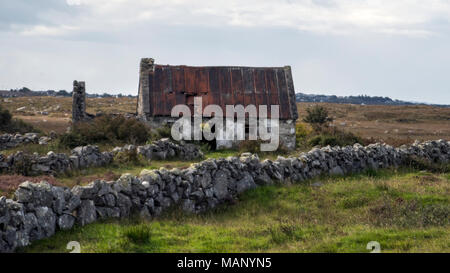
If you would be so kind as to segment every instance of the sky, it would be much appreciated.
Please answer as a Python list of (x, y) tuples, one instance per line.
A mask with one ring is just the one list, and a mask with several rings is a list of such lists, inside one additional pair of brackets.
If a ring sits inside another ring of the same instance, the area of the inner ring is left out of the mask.
[(450, 0), (444, 0), (198, 0), (0, 0), (0, 89), (14, 89), (26, 86), (34, 90), (71, 90), (73, 80), (85, 80), (88, 93), (137, 94), (140, 58), (151, 57), (159, 64), (194, 65), (291, 66), (296, 92), (316, 94), (388, 96), (397, 99), (450, 105)]

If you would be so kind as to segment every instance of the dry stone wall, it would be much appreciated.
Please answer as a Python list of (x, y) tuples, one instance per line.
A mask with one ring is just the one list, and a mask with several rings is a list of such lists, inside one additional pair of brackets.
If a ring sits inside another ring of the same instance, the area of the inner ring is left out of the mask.
[(8, 156), (0, 155), (0, 173), (19, 173), (25, 175), (55, 174), (92, 167), (105, 166), (112, 163), (115, 155), (118, 153), (128, 151), (134, 151), (148, 160), (163, 160), (173, 158), (177, 158), (181, 160), (190, 160), (203, 158), (203, 154), (197, 146), (190, 144), (179, 144), (171, 142), (169, 139), (161, 139), (148, 145), (142, 146), (127, 145), (123, 147), (118, 147), (110, 152), (101, 152), (97, 146), (90, 145), (76, 148), (72, 150), (70, 155), (59, 153), (50, 152), (43, 156), (36, 154), (26, 154), (20, 151)]
[(0, 135), (0, 151), (17, 147), (21, 145), (23, 145), (31, 143), (43, 145), (47, 145), (51, 138), (45, 136), (39, 137), (39, 135), (35, 133), (27, 133), (25, 134), (4, 134)]
[(198, 213), (213, 208), (220, 204), (231, 200), (244, 191), (260, 186), (269, 185), (277, 182), (282, 183), (299, 182), (323, 174), (335, 174), (342, 175), (366, 170), (398, 166), (407, 163), (409, 157), (416, 157), (436, 163), (450, 163), (450, 141), (439, 140), (423, 142), (397, 148), (382, 144), (375, 144), (364, 147), (360, 145), (345, 147), (327, 147), (300, 154), (298, 157), (285, 158), (281, 157), (274, 161), (268, 160), (260, 161), (257, 155), (247, 153), (237, 157), (210, 159), (192, 165), (186, 169), (175, 169), (143, 170), (138, 177), (126, 173), (116, 181), (95, 181), (87, 186), (77, 186), (73, 188), (56, 187), (44, 182), (37, 184), (26, 182), (20, 185), (13, 200), (0, 197), (0, 252), (12, 252), (18, 247), (26, 246), (35, 240), (51, 236), (58, 230), (70, 229), (75, 225), (85, 225), (104, 218), (118, 218), (127, 217), (135, 213), (148, 218), (158, 216), (166, 209), (172, 206), (180, 206), (185, 212)]

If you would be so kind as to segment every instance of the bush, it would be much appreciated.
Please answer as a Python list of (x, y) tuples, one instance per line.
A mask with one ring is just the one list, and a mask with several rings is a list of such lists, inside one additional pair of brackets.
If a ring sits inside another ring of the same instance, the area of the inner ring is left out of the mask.
[(81, 122), (74, 125), (71, 132), (65, 134), (60, 137), (59, 144), (63, 146), (72, 148), (89, 144), (104, 143), (110, 143), (115, 144), (119, 143), (140, 144), (144, 144), (149, 137), (149, 129), (141, 122), (134, 119), (127, 119), (122, 116), (107, 116), (99, 117), (89, 122)]
[(1, 104), (0, 106), (0, 126), (4, 127), (3, 126), (10, 123), (11, 121), (12, 116), (8, 110), (2, 108)]
[(158, 139), (163, 138), (171, 138), (171, 127), (167, 125), (162, 127), (161, 127), (157, 129), (156, 128), (156, 132)]
[(143, 165), (147, 162), (143, 156), (137, 154), (137, 152), (134, 148), (133, 150), (125, 151), (117, 153), (114, 157), (114, 163), (123, 164)]
[(301, 122), (297, 122), (299, 123), (296, 123), (296, 146), (298, 147), (302, 146), (305, 142), (307, 138), (312, 132), (311, 128), (306, 124)]
[(314, 127), (319, 127), (333, 120), (330, 116), (329, 118), (328, 110), (325, 108), (321, 106), (317, 105), (306, 109), (307, 113), (306, 117), (304, 117), (303, 121), (310, 124)]
[(147, 144), (149, 144), (153, 141), (158, 140), (164, 138), (168, 138), (173, 140), (171, 134), (171, 127), (168, 125), (164, 125), (164, 126), (154, 129), (152, 133), (151, 133), (148, 141)]
[(317, 135), (308, 140), (309, 145), (314, 146), (344, 146), (353, 145), (357, 143), (365, 144), (363, 139), (350, 132), (341, 131), (335, 128), (325, 127), (320, 130), (318, 135)]
[(11, 114), (10, 113), (7, 109), (3, 109), (0, 104), (0, 130), (1, 132), (10, 133), (20, 133), (39, 132), (39, 130), (35, 129), (32, 125), (28, 124), (23, 121), (19, 119), (13, 119)]
[[(324, 136), (321, 141), (323, 146), (336, 146), (340, 145), (340, 143), (336, 137), (332, 136)], [(343, 146), (345, 146), (344, 144)]]
[(73, 132), (71, 133), (67, 133), (62, 135), (59, 139), (58, 145), (63, 147), (74, 148), (80, 146), (85, 146), (89, 144), (81, 135)]
[(23, 154), (21, 159), (16, 161), (14, 165), (13, 163), (12, 170), (12, 172), (16, 174), (27, 176), (31, 176), (32, 174), (32, 162), (31, 155), (25, 154)]
[(318, 135), (320, 136), (315, 136), (311, 138), (308, 142), (310, 146), (316, 146), (321, 145), (322, 141), (322, 136)]

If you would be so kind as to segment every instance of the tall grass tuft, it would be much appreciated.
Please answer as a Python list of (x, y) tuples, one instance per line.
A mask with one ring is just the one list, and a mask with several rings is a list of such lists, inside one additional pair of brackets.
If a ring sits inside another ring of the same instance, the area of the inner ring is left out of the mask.
[(126, 238), (131, 242), (137, 244), (145, 244), (150, 242), (151, 238), (151, 232), (150, 227), (142, 224), (139, 225), (127, 226), (120, 232), (122, 232), (122, 236)]

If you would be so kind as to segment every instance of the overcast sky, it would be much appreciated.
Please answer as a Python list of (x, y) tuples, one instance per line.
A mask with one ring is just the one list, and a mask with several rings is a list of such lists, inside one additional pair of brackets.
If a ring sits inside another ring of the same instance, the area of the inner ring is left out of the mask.
[(139, 61), (143, 57), (152, 57), (160, 64), (274, 66), (291, 65), (296, 92), (344, 95), (378, 95), (407, 100), (450, 104), (450, 0), (444, 0), (264, 0), (38, 0), (0, 0), (0, 89), (27, 87), (40, 90), (55, 89), (72, 90), (72, 80), (86, 80), (88, 93), (137, 94)]

